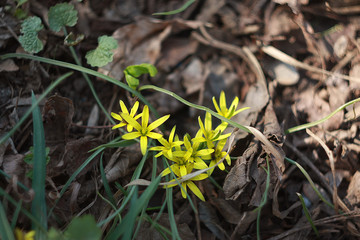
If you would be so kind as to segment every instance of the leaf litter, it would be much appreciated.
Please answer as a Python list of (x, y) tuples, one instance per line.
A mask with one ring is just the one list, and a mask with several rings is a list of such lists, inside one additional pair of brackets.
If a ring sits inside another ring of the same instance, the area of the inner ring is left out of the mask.
[[(150, 83), (169, 90), (191, 102), (210, 107), (212, 96), (218, 97), (223, 89), (229, 99), (238, 95), (241, 107), (252, 107), (246, 113), (237, 115), (233, 121), (250, 126), (254, 135), (238, 131), (233, 134), (234, 142), (228, 146), (230, 155), (234, 158), (226, 173), (215, 170), (214, 180), (220, 187), (215, 187), (211, 181), (200, 182), (199, 186), (206, 198), (206, 203), (195, 203), (198, 212), (194, 213), (177, 191), (174, 195), (174, 208), (179, 234), (184, 239), (215, 237), (222, 239), (256, 238), (256, 209), (260, 204), (266, 188), (266, 158), (270, 161), (270, 185), (267, 191), (268, 201), (262, 209), (260, 228), (262, 238), (279, 239), (314, 238), (315, 234), (304, 216), (296, 193), (300, 193), (307, 201), (311, 216), (322, 237), (334, 239), (340, 238), (355, 239), (359, 236), (358, 210), (360, 198), (358, 187), (360, 179), (358, 174), (360, 145), (358, 127), (359, 103), (348, 107), (325, 122), (311, 129), (313, 137), (309, 137), (304, 131), (285, 135), (287, 128), (321, 119), (348, 101), (359, 97), (360, 66), (358, 25), (356, 11), (358, 4), (345, 2), (340, 4), (335, 1), (199, 1), (177, 15), (154, 17), (151, 13), (171, 11), (182, 6), (173, 2), (148, 4), (142, 0), (139, 4), (108, 2), (77, 3), (76, 8), (86, 10), (80, 17), (88, 22), (73, 31), (78, 33), (86, 32), (86, 37), (76, 50), (82, 53), (96, 48), (98, 36), (111, 35), (118, 41), (113, 46), (113, 61), (97, 70), (124, 82), (124, 69), (129, 65), (145, 63), (154, 64), (160, 72), (153, 78), (140, 76), (140, 86)], [(98, 131), (88, 131), (95, 124), (106, 125), (107, 121), (102, 114), (90, 114), (96, 103), (82, 83), (81, 75), (76, 75), (72, 81), (67, 81), (58, 87), (43, 105), (43, 121), (50, 160), (47, 169), (47, 201), (53, 205), (67, 181), (91, 154), (90, 150), (113, 139), (115, 133), (104, 127)], [(1, 64), (2, 77), (0, 97), (3, 112), (0, 117), (0, 135), (9, 131), (30, 104), (20, 100), (28, 97), (31, 89), (40, 92), (62, 73), (63, 69), (14, 59)], [(55, 207), (55, 212), (64, 223), (83, 211), (93, 213), (96, 219), (104, 219), (111, 210), (97, 195), (106, 195), (99, 169), (100, 155), (81, 170)], [(25, 175), (29, 168), (23, 160), (31, 146), (31, 119), (1, 147), (0, 169), (9, 176), (1, 176), (0, 185), (17, 199), (29, 200), (30, 193), (18, 188), (14, 182), (19, 181), (30, 187), (30, 181)], [(102, 156), (107, 182), (125, 186), (131, 182), (131, 174), (141, 159), (140, 149), (134, 146), (107, 149)], [(197, 116), (203, 113), (185, 106), (169, 96), (158, 92), (147, 92), (146, 97), (161, 115), (170, 114), (174, 116), (168, 124), (176, 124), (180, 134), (196, 134)], [(9, 13), (4, 13), (6, 17), (0, 23), (1, 53), (17, 50), (18, 44), (11, 39), (21, 34)], [(113, 99), (118, 95), (124, 101), (129, 101), (129, 95), (103, 81), (93, 80), (104, 105), (111, 111), (115, 108)], [(323, 196), (339, 208), (332, 209), (322, 202), (300, 170), (283, 160), (285, 156), (296, 161), (304, 167)], [(40, 55), (49, 57), (51, 49), (62, 43), (55, 33), (47, 32), (47, 38), (39, 37), (46, 45)], [(161, 239), (160, 235), (147, 223), (142, 223), (137, 238)], [(168, 212), (159, 216), (152, 210), (150, 217), (170, 230)], [(148, 204), (156, 205), (164, 196), (164, 191), (158, 190)], [(62, 60), (71, 62), (66, 51), (61, 47), (56, 54)], [(151, 170), (142, 172), (141, 179), (151, 179)], [(121, 199), (121, 191), (113, 187), (115, 199)], [(43, 0), (31, 4), (49, 7)], [(153, 163), (148, 161), (145, 168), (151, 169)], [(66, 226), (53, 222), (59, 228)], [(99, 24), (103, 21), (112, 24)]]

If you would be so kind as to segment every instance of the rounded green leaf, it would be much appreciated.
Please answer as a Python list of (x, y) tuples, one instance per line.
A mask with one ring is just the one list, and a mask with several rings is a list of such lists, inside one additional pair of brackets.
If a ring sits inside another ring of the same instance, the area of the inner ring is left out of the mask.
[(21, 30), (19, 31), (23, 34), (19, 37), (19, 41), (22, 46), (26, 52), (33, 53), (37, 53), (43, 49), (43, 45), (41, 41), (38, 37), (38, 33), (43, 27), (41, 20), (39, 17), (34, 16), (26, 19), (24, 21), (21, 26)]
[(58, 32), (60, 31), (62, 27), (68, 26), (72, 27), (76, 24), (78, 19), (77, 14), (77, 10), (74, 10), (74, 6), (72, 4), (66, 3), (60, 3), (50, 8), (48, 15), (49, 21), (49, 26), (53, 31)]
[(87, 63), (93, 67), (102, 67), (104, 66), (113, 60), (113, 54), (112, 50), (117, 48), (118, 45), (116, 40), (112, 37), (103, 35), (105, 36), (98, 37), (98, 47), (94, 50), (88, 51), (85, 57), (87, 59)]

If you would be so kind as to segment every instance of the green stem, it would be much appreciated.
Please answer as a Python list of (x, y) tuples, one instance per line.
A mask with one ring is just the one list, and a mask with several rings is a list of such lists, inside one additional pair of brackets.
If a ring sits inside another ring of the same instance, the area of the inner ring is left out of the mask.
[(308, 123), (290, 128), (285, 131), (285, 134), (293, 133), (298, 131), (312, 127), (324, 122), (333, 116), (337, 113), (342, 110), (348, 106), (360, 101), (360, 98), (358, 98), (344, 104), (327, 116), (319, 120), (309, 123)]
[(131, 88), (127, 85), (121, 82), (120, 81), (98, 72), (84, 67), (69, 63), (51, 59), (31, 55), (27, 54), (9, 53), (10, 54), (5, 54), (0, 56), (0, 60), (3, 60), (11, 58), (16, 58), (16, 57), (20, 58), (33, 60), (66, 68), (75, 70), (77, 71), (86, 73), (93, 76), (98, 77), (105, 80), (126, 90), (138, 97), (140, 101), (147, 105), (156, 118), (159, 118), (159, 115), (155, 109), (141, 94), (141, 93)]
[(217, 113), (206, 107), (195, 104), (192, 103), (182, 98), (176, 94), (168, 90), (152, 85), (145, 85), (141, 87), (140, 86), (139, 91), (149, 89), (164, 93), (171, 96), (184, 104), (197, 109), (208, 112), (215, 117), (229, 124), (242, 130), (251, 134), (251, 131), (246, 127), (233, 121), (226, 118), (222, 116)]

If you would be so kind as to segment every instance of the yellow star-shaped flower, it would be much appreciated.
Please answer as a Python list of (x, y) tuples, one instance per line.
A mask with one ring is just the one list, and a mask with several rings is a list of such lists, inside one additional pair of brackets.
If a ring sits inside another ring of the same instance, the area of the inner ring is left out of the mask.
[(134, 139), (140, 137), (140, 145), (143, 156), (146, 152), (147, 147), (148, 143), (148, 138), (157, 139), (163, 138), (162, 137), (162, 135), (151, 131), (158, 127), (166, 121), (170, 116), (171, 115), (168, 115), (164, 116), (150, 124), (148, 123), (149, 119), (149, 110), (147, 105), (145, 105), (142, 114), (142, 124), (140, 125), (134, 118), (129, 115), (124, 113), (120, 113), (121, 118), (122, 118), (130, 125), (138, 131), (131, 132), (123, 135), (122, 138), (126, 140)]

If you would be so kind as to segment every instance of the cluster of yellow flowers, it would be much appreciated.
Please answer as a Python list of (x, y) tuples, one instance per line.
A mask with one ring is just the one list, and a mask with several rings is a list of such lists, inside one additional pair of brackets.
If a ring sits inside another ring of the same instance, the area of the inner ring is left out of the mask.
[[(167, 141), (161, 133), (152, 132), (167, 120), (170, 115), (166, 115), (155, 121), (149, 124), (149, 111), (148, 106), (144, 106), (142, 113), (136, 114), (139, 107), (139, 102), (136, 102), (129, 113), (123, 101), (120, 100), (121, 113), (111, 113), (112, 117), (121, 122), (113, 127), (114, 129), (126, 126), (127, 133), (122, 136), (123, 139), (134, 139), (140, 137), (140, 145), (143, 156), (148, 148), (148, 138), (157, 139), (161, 145), (149, 148), (153, 151), (160, 151), (154, 156), (157, 157), (163, 156), (174, 163), (171, 166), (162, 171), (161, 175), (165, 176), (173, 172), (179, 180), (192, 173), (194, 169), (204, 169), (212, 167), (225, 157), (229, 166), (231, 162), (229, 155), (223, 149), (227, 140), (231, 133), (223, 134), (228, 124), (224, 121), (214, 129), (212, 127), (212, 118), (210, 113), (206, 112), (204, 123), (199, 116), (198, 120), (200, 128), (193, 139), (187, 133), (181, 141), (175, 133), (176, 127), (174, 126), (171, 131)], [(214, 96), (213, 101), (215, 108), (219, 115), (229, 119), (247, 108), (236, 110), (239, 102), (236, 96), (229, 108), (227, 109), (225, 95), (222, 90), (220, 97), (219, 106)], [(199, 198), (203, 201), (205, 200), (203, 195), (193, 181), (203, 180), (211, 175), (214, 169), (212, 168), (205, 173), (200, 174), (188, 180), (181, 182), (182, 187), (181, 192), (183, 197), (186, 198), (187, 187)], [(222, 161), (218, 166), (221, 170), (225, 170), (225, 166)], [(166, 187), (172, 187), (178, 185), (175, 179), (173, 179), (174, 184), (167, 185)], [(141, 117), (141, 125), (137, 120)]]

